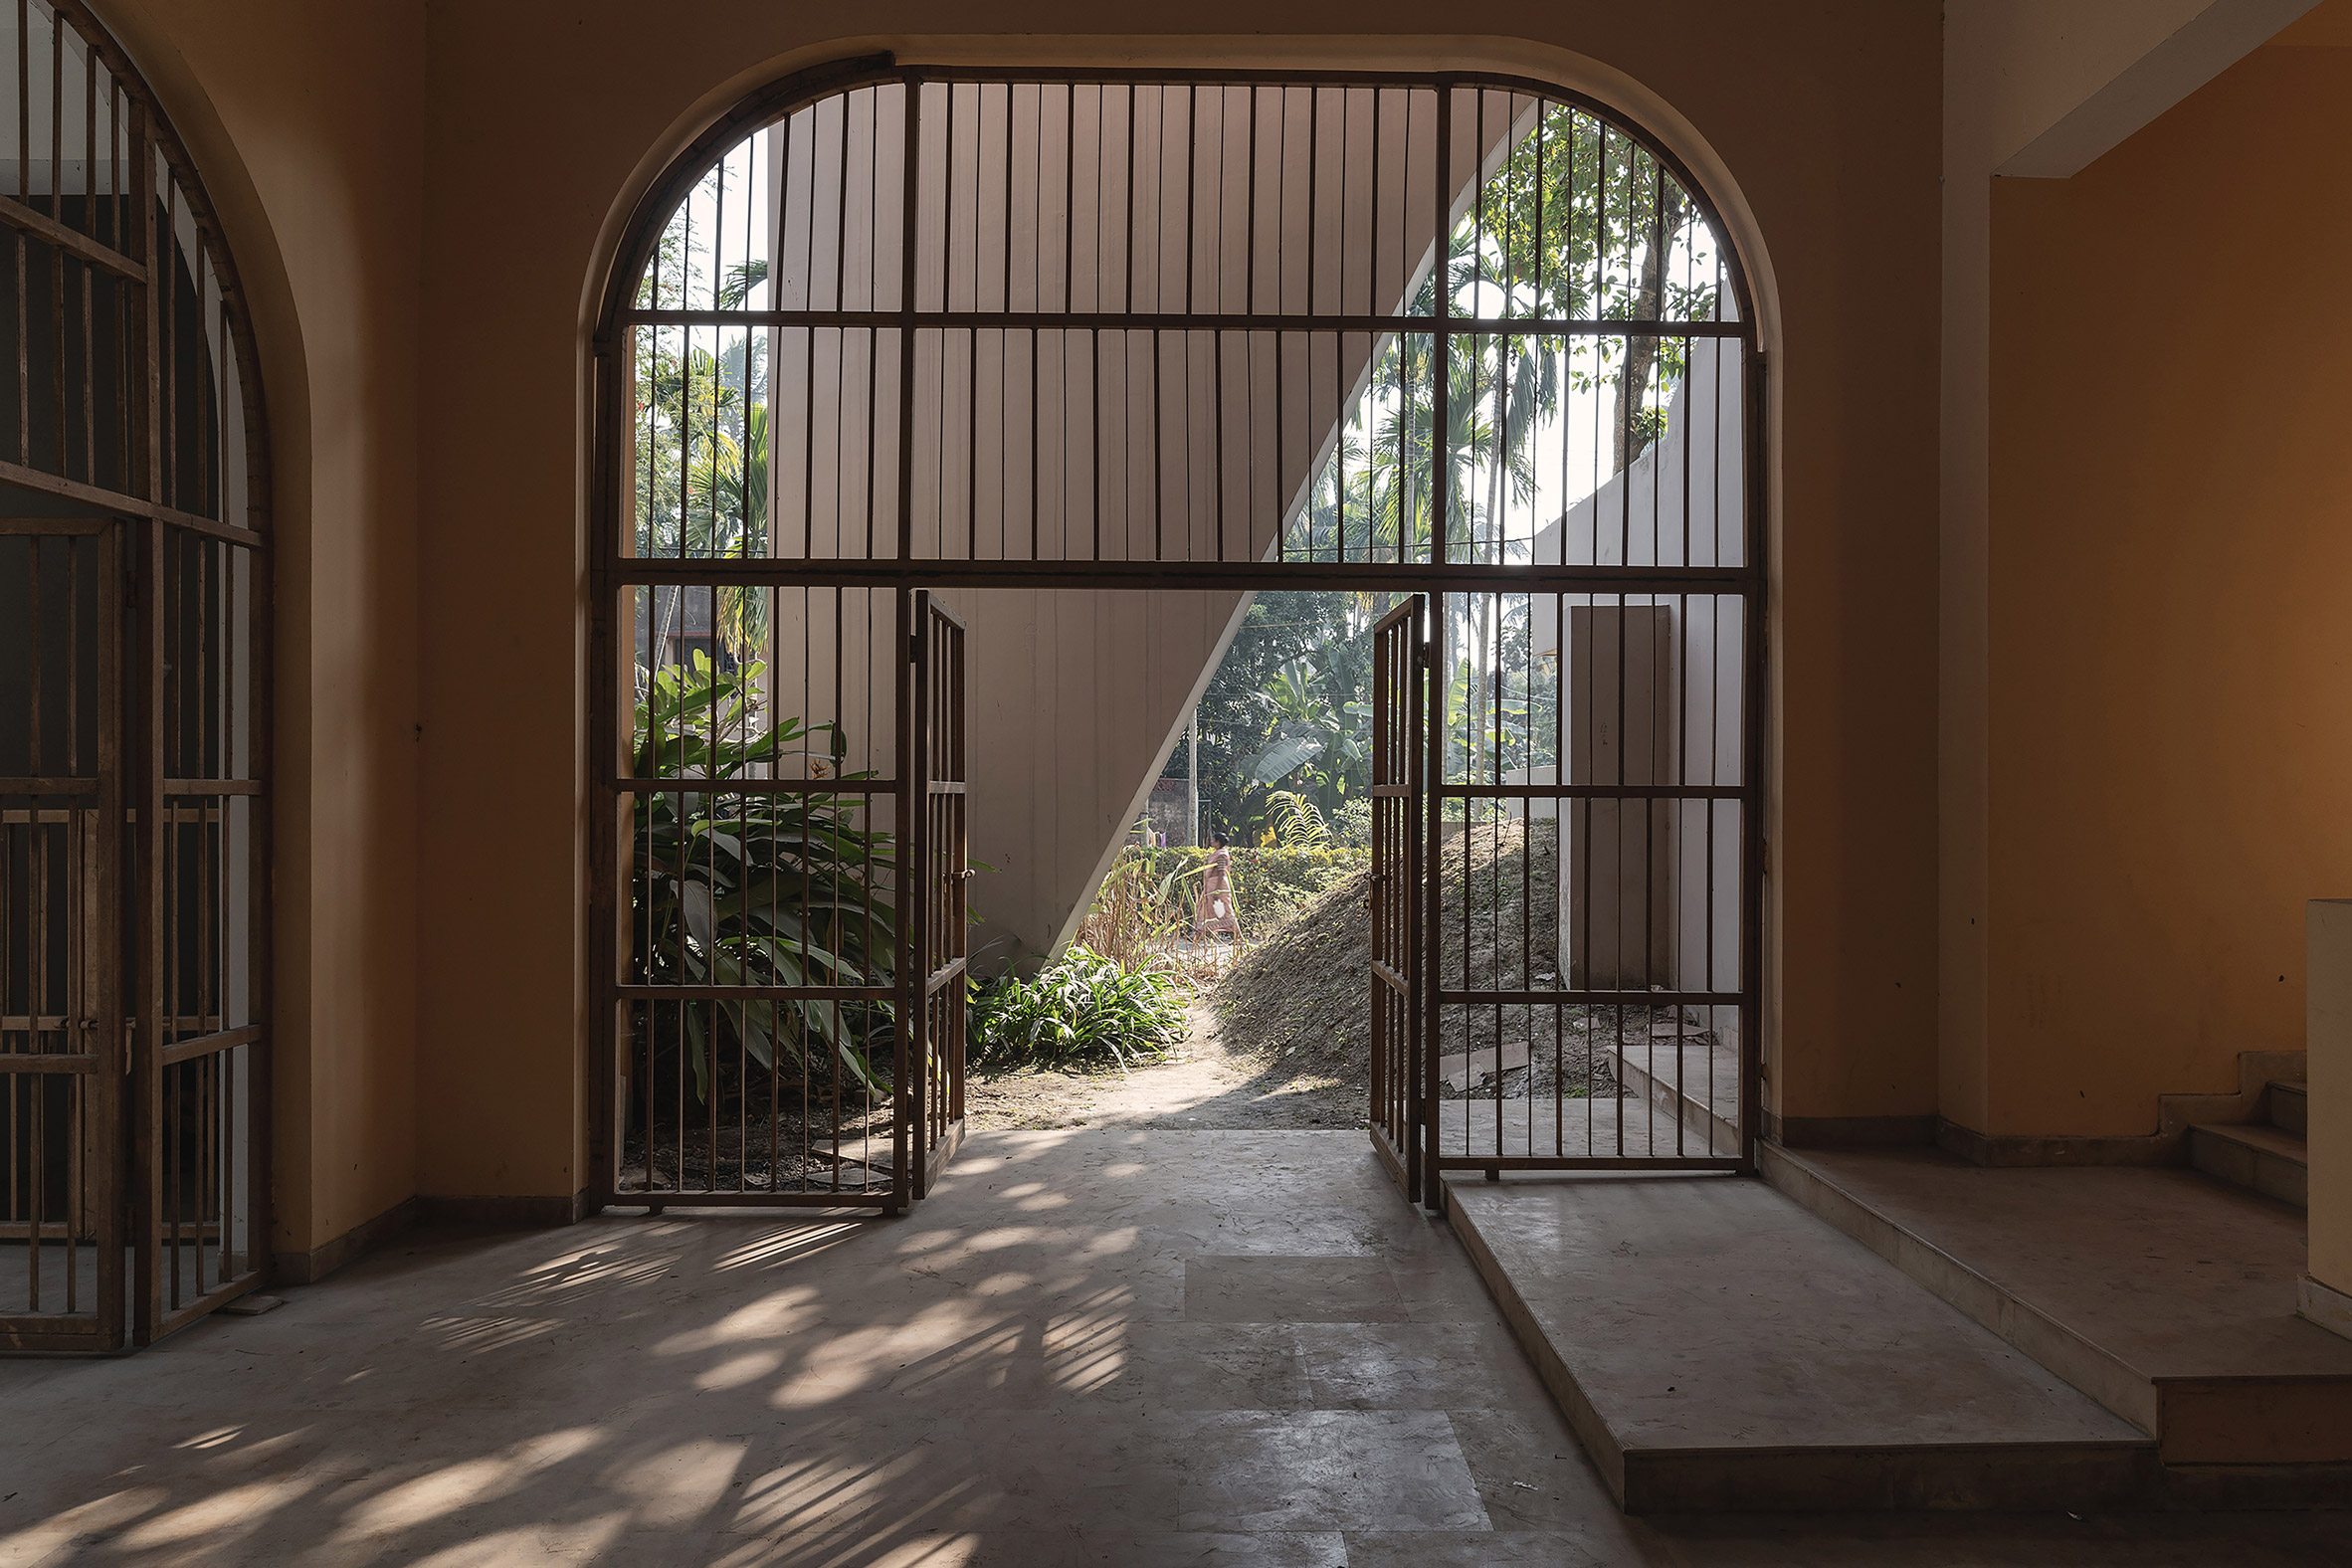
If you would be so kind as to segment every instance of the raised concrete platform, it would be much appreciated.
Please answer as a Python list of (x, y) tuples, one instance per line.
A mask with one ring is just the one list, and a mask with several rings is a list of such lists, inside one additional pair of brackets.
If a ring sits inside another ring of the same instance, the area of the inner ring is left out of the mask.
[(2302, 1214), (2190, 1170), (2159, 1168), (1982, 1168), (1931, 1150), (1790, 1151), (1766, 1144), (1761, 1159), (1770, 1180), (1942, 1298), (2160, 1443), (2171, 1491), (2196, 1501), (2233, 1505), (2352, 1503), (2352, 1343), (2296, 1316), (2296, 1284), (2306, 1257)]
[(1597, 1177), (1450, 1182), (1449, 1214), (1472, 1259), (1620, 1503), (1628, 1512), (1902, 1509), (2099, 1509), (2144, 1503), (2155, 1495), (2155, 1444), (1765, 1182), (1737, 1177)]

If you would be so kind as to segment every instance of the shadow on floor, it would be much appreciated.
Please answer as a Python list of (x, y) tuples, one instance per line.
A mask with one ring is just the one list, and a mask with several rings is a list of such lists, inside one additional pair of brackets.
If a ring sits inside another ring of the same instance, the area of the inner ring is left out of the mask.
[(1358, 1133), (1113, 1131), (976, 1134), (940, 1191), (906, 1220), (725, 1215), (607, 1216), (557, 1232), (413, 1235), (258, 1318), (213, 1320), (118, 1362), (0, 1364), (0, 1564), (465, 1565), (560, 1563), (756, 1565), (1376, 1564), (2283, 1564), (2345, 1559), (2352, 1521), (2329, 1517), (1627, 1519), (1615, 1510), (1449, 1231), (1401, 1204)]

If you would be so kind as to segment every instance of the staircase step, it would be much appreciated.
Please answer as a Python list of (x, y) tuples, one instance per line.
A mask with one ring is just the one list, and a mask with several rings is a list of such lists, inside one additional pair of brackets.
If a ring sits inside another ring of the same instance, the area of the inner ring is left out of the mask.
[(2308, 1137), (2307, 1084), (2298, 1080), (2273, 1080), (2268, 1085), (2268, 1118), (2272, 1125), (2301, 1137)]
[(2352, 1499), (2352, 1343), (2296, 1315), (2296, 1286), (2306, 1263), (2303, 1217), (2246, 1191), (2177, 1168), (1982, 1167), (1931, 1150), (1789, 1150), (1767, 1143), (1759, 1150), (1764, 1174), (1779, 1187), (1969, 1316), (2160, 1442), (2169, 1494), (2216, 1506), (2343, 1506)]
[(2307, 1144), (2302, 1136), (2270, 1125), (2211, 1123), (2191, 1127), (2190, 1148), (2192, 1164), (2201, 1171), (2298, 1207), (2307, 1207)]
[(2148, 1505), (2158, 1494), (2155, 1444), (1771, 1186), (1747, 1177), (1691, 1176), (1449, 1183), (1448, 1217), (1535, 1364), (1627, 1512), (1964, 1508), (2102, 1509)]

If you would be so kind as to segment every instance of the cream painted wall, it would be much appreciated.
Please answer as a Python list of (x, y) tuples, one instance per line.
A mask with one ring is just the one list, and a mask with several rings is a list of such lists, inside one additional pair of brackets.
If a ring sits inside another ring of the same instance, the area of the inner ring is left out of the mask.
[(415, 1191), (417, 609), (416, 538), (420, 225), (425, 38), (423, 7), (410, 0), (346, 0), (328, 8), (292, 0), (98, 0), (97, 9), (156, 88), (214, 197), (252, 304), (272, 425), (277, 552), (277, 741), (276, 1250), (302, 1253), (395, 1206)]
[(1938, 1108), (1950, 1120), (1981, 1130), (1988, 1128), (1989, 842), (1989, 509), (1992, 296), (1992, 203), (1995, 176), (2039, 147), (2046, 172), (2068, 172), (2144, 124), (2304, 11), (2314, 0), (1945, 0), (1944, 13), (1938, 696), (1939, 843)]
[[(2336, 259), (2352, 246), (2352, 217), (2330, 195), (2352, 183), (2352, 49), (2260, 48), (2070, 181), (2001, 181), (1995, 193), (1991, 556), (1991, 805), (1988, 1130), (2001, 1133), (2137, 1134), (2155, 1130), (2158, 1093), (2235, 1089), (2237, 1052), (2297, 1049), (2303, 1040), (2304, 900), (2352, 886), (2352, 621), (2342, 611), (2352, 567), (2352, 456), (2341, 439), (2348, 404), (2339, 368), (2352, 351)], [(2292, 325), (2249, 324), (2254, 299), (2279, 302)]]

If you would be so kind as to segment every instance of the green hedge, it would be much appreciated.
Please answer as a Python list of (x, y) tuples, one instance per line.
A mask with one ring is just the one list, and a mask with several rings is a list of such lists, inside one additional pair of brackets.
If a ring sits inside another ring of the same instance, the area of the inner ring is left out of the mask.
[[(1340, 848), (1316, 850), (1236, 847), (1230, 849), (1237, 912), (1246, 934), (1254, 938), (1268, 933), (1331, 887), (1369, 868), (1368, 851)], [(1178, 873), (1190, 873), (1177, 886), (1182, 906), (1189, 911), (1201, 884), (1201, 872), (1212, 851), (1185, 847), (1148, 850), (1131, 846), (1124, 855), (1146, 861), (1146, 883), (1154, 888)]]

